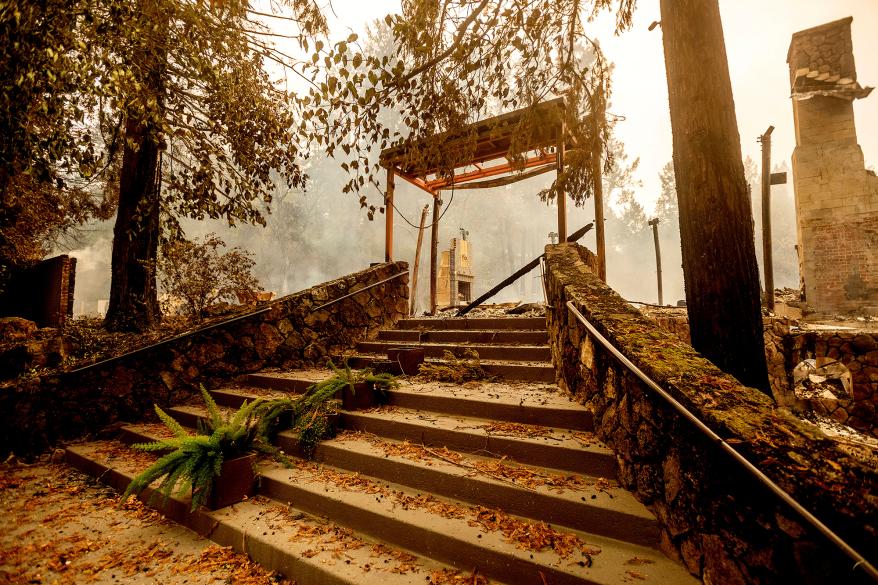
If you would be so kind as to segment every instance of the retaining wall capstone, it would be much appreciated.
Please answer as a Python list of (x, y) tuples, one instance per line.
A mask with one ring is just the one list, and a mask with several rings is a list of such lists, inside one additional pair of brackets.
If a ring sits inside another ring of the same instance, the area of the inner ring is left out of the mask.
[(615, 347), (705, 424), (863, 554), (875, 556), (878, 527), (878, 470), (873, 462), (844, 451), (811, 426), (799, 421), (758, 390), (744, 387), (675, 336), (641, 315), (596, 276), (593, 254), (573, 243), (546, 247), (549, 336), (559, 384), (593, 412), (597, 434), (616, 454), (619, 482), (653, 510), (662, 526), (662, 546), (669, 555), (679, 558), (691, 572), (711, 584), (869, 582), (862, 573), (852, 571), (852, 563), (718, 447), (653, 392), (589, 334), (565, 305), (569, 300)]
[[(157, 344), (148, 348), (76, 371), (51, 374), (17, 381), (0, 388), (0, 453), (4, 458), (11, 452), (27, 457), (42, 452), (59, 441), (97, 432), (122, 421), (137, 421), (157, 404), (164, 406), (182, 401), (197, 393), (199, 383), (209, 387), (236, 376), (269, 367), (295, 368), (307, 364), (324, 365), (329, 354), (349, 347), (373, 331), (392, 324), (408, 313), (408, 267), (405, 261), (381, 264), (276, 300), (258, 312)], [(320, 310), (321, 305), (403, 272), (400, 276)]]

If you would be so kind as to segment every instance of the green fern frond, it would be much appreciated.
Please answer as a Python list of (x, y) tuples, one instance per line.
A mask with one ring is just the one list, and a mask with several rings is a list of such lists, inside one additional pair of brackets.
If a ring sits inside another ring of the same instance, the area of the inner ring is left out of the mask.
[(210, 423), (212, 428), (217, 428), (226, 422), (223, 417), (216, 403), (210, 394), (201, 383), (200, 386), (200, 391), (208, 412)]
[(184, 439), (180, 438), (174, 438), (172, 439), (164, 439), (156, 441), (143, 443), (136, 443), (131, 445), (132, 448), (148, 452), (165, 451), (163, 450), (175, 449), (180, 446), (180, 442)]
[(182, 427), (182, 425), (172, 417), (166, 413), (156, 404), (154, 407), (156, 413), (159, 418), (169, 430), (173, 433), (175, 437), (188, 437), (189, 433)]

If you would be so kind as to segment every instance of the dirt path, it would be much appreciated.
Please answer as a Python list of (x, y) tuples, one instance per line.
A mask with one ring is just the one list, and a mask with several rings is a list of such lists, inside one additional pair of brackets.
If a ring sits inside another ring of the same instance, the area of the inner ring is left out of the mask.
[(6, 463), (0, 465), (0, 584), (89, 584), (150, 583), (200, 585), (224, 583), (238, 585), (257, 585), (273, 583), (291, 583), (249, 561), (246, 556), (235, 553), (170, 522), (133, 499), (120, 508), (118, 493), (61, 464), (41, 463), (32, 465)]

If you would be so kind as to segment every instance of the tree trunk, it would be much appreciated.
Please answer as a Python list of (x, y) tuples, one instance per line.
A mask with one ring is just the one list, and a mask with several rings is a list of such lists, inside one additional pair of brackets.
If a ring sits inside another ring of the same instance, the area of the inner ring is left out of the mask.
[(158, 147), (150, 131), (129, 120), (126, 125), (126, 134), (140, 146), (135, 150), (126, 145), (123, 155), (118, 213), (114, 229), (110, 298), (105, 323), (106, 328), (112, 331), (144, 331), (159, 323), (161, 317), (157, 298), (156, 275), (156, 264), (159, 234)]
[[(119, 204), (114, 231), (110, 296), (105, 326), (110, 331), (144, 331), (158, 324), (162, 318), (157, 299), (156, 264), (160, 230), (159, 222), (160, 200), (160, 129), (139, 109), (133, 108), (127, 115), (125, 131), (126, 138), (120, 180)], [(164, 44), (161, 40), (155, 45), (142, 44), (134, 53), (135, 71), (142, 71), (141, 90), (154, 96), (160, 113), (163, 106)], [(140, 12), (147, 23), (160, 22), (161, 16), (154, 0), (140, 0)], [(148, 102), (144, 95), (142, 103)], [(143, 37), (146, 44), (149, 37)]]
[(695, 348), (722, 369), (738, 378), (741, 382), (770, 394), (765, 356), (758, 270), (755, 252), (751, 207), (744, 172), (719, 8), (717, 0), (661, 0), (661, 13), (673, 139), (673, 157), (678, 198), (684, 280), (692, 343)]

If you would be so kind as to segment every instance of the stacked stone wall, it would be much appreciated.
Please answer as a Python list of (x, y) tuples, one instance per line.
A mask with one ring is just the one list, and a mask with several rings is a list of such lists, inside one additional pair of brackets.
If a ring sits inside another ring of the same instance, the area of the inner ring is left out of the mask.
[[(113, 359), (78, 370), (18, 380), (0, 388), (0, 457), (12, 452), (24, 456), (38, 454), (59, 441), (93, 433), (113, 423), (138, 420), (157, 403), (164, 406), (184, 400), (196, 393), (200, 383), (210, 387), (236, 376), (268, 367), (292, 368), (308, 364), (324, 365), (329, 355), (349, 347), (372, 332), (389, 325), (408, 313), (408, 275), (406, 262), (379, 265), (276, 300), (262, 310)], [(319, 306), (400, 274), (395, 278), (324, 308)]]
[[(784, 343), (787, 349), (786, 360), (790, 370), (805, 359), (815, 359), (820, 363), (838, 361), (850, 371), (852, 384), (852, 394), (849, 398), (823, 399), (812, 401), (807, 404), (796, 404), (799, 409), (811, 409), (873, 436), (878, 437), (878, 356), (878, 333), (860, 331), (837, 330), (833, 331), (802, 331), (789, 334)], [(788, 393), (792, 393), (788, 385)]]
[(620, 483), (653, 509), (662, 527), (663, 549), (682, 560), (691, 572), (711, 584), (859, 582), (851, 562), (802, 521), (762, 485), (651, 390), (597, 341), (566, 307), (568, 301), (642, 371), (785, 490), (858, 549), (873, 556), (878, 527), (878, 500), (874, 493), (878, 472), (874, 463), (843, 451), (815, 429), (799, 421), (758, 390), (741, 386), (681, 340), (644, 317), (602, 282), (588, 266), (591, 254), (576, 244), (547, 247), (548, 332), (559, 384), (593, 412), (597, 435), (615, 451)]

